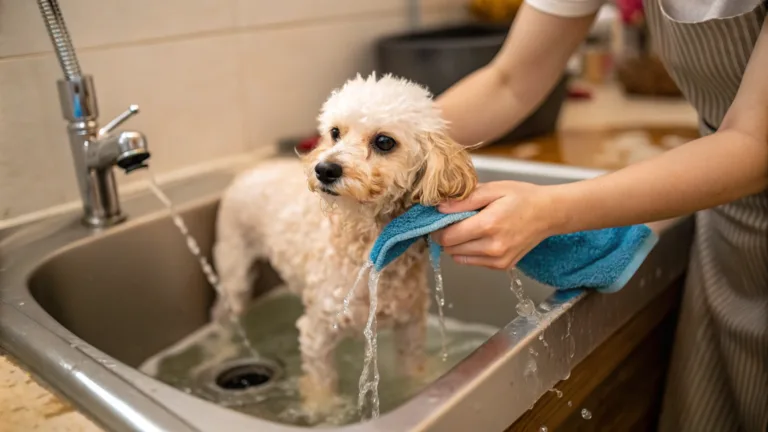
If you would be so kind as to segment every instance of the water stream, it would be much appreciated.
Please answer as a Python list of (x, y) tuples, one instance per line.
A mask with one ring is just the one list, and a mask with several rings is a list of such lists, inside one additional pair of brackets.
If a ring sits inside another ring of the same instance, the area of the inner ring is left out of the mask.
[[(366, 343), (362, 372), (359, 380), (358, 397), (358, 410), (361, 416), (365, 418), (364, 409), (366, 405), (366, 396), (370, 394), (369, 404), (371, 418), (378, 418), (380, 414), (380, 401), (378, 391), (380, 376), (378, 365), (377, 328), (376, 311), (378, 305), (378, 285), (380, 277), (380, 272), (375, 270), (372, 261), (367, 261), (360, 270), (354, 283), (344, 298), (342, 308), (333, 324), (334, 328), (338, 328), (338, 321), (341, 314), (349, 314), (349, 305), (356, 289), (366, 272), (369, 272), (368, 284), (369, 294), (369, 316), (363, 333)], [(434, 272), (435, 282), (435, 298), (438, 310), (438, 317), (441, 345), (440, 358), (445, 362), (448, 358), (446, 323), (443, 309), (445, 305), (445, 296), (439, 260), (435, 259), (429, 253), (429, 258)], [(428, 242), (431, 247), (431, 239), (428, 238)]]
[(371, 396), (370, 402), (371, 410), (371, 418), (378, 418), (380, 411), (380, 403), (378, 391), (378, 387), (380, 376), (378, 367), (377, 340), (377, 325), (376, 314), (378, 303), (378, 285), (381, 273), (371, 268), (368, 281), (369, 289), (369, 316), (363, 333), (366, 340), (365, 354), (362, 373), (359, 381), (358, 410), (364, 419), (363, 411), (366, 394), (370, 392)]
[[(187, 246), (190, 251), (198, 260), (203, 273), (205, 274), (207, 280), (220, 297), (226, 300), (227, 298), (224, 294), (220, 285), (220, 280), (209, 261), (203, 254), (197, 242), (191, 234), (183, 218), (180, 216), (172, 202), (159, 186), (154, 175), (150, 171), (148, 177), (150, 189), (169, 211), (173, 222), (185, 239)], [(255, 358), (257, 355), (236, 315), (232, 311), (231, 305), (225, 303), (229, 312), (228, 317), (241, 342)]]
[(428, 247), (428, 252), (435, 279), (435, 298), (437, 306), (440, 325), (442, 346), (442, 357), (445, 362), (447, 358), (445, 327), (445, 319), (443, 309), (445, 302), (445, 295), (439, 257), (433, 257), (431, 251), (433, 247), (433, 239), (429, 236), (427, 237)]

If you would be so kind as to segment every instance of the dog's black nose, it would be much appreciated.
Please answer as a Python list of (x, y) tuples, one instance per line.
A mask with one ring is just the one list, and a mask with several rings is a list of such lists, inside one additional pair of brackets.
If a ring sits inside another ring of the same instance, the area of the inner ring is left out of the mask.
[(315, 166), (315, 170), (316, 176), (320, 182), (327, 185), (332, 183), (339, 179), (342, 175), (343, 171), (342, 166), (336, 163), (330, 162), (320, 162)]

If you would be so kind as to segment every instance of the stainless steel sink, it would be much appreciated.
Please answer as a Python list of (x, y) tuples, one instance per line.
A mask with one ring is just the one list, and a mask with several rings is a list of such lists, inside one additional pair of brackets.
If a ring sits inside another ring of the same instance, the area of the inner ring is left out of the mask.
[[(142, 194), (126, 200), (124, 206), (130, 221), (97, 233), (82, 226), (77, 212), (0, 232), (0, 345), (51, 388), (109, 430), (154, 431), (298, 431), (306, 428), (265, 420), (197, 397), (137, 370), (141, 363), (206, 325), (213, 293), (165, 210), (153, 196)], [(443, 270), (449, 317), (499, 329), (484, 343), (440, 377), (373, 420), (334, 428), (349, 431), (435, 431), (500, 430), (512, 423), (599, 344), (684, 272), (692, 232), (689, 218), (654, 225), (662, 239), (630, 284), (617, 294), (556, 293), (553, 289), (523, 278), (525, 294), (534, 300), (541, 315), (537, 321), (515, 315), (516, 298), (510, 291), (507, 273), (456, 266), (444, 259)], [(166, 187), (204, 251), (211, 249), (219, 194), (232, 178), (232, 174), (220, 171)], [(602, 174), (596, 171), (475, 156), (475, 163), (482, 181), (512, 179), (543, 184), (569, 182)], [(258, 283), (256, 294), (261, 297), (281, 284), (274, 274)]]

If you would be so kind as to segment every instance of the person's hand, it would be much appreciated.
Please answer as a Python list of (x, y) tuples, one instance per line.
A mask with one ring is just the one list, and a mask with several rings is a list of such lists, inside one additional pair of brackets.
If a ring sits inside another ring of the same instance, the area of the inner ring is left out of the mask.
[(474, 192), (465, 200), (441, 204), (437, 209), (443, 213), (452, 213), (482, 209), (478, 214), (434, 233), (433, 238), (457, 263), (486, 267), (494, 269), (507, 269), (513, 266), (528, 252), (546, 238), (554, 234), (554, 228), (557, 222), (557, 209), (552, 206), (553, 199), (548, 192), (550, 187), (511, 181), (501, 181), (478, 185)]

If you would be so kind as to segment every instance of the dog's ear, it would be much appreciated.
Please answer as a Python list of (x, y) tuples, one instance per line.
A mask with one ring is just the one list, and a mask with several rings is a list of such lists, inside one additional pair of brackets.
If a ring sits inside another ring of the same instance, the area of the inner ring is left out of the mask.
[(473, 191), (477, 184), (477, 176), (469, 154), (462, 146), (443, 133), (427, 133), (422, 137), (423, 143), (427, 151), (426, 157), (418, 173), (412, 196), (413, 201), (426, 206), (434, 206), (449, 200), (460, 200), (465, 198)]

